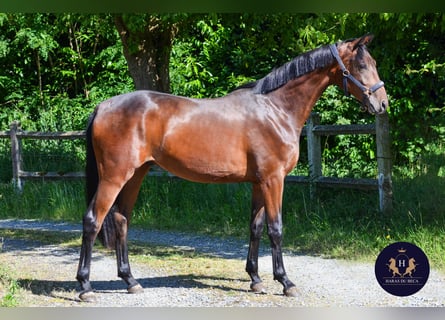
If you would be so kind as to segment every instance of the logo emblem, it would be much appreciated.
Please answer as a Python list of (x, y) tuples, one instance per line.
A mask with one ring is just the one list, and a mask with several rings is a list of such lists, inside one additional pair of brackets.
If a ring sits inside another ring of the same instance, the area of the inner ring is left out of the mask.
[(428, 280), (430, 268), (427, 257), (421, 249), (415, 245), (407, 242), (398, 242), (390, 245), (383, 249), (376, 260), (375, 267), (375, 276), (380, 286), (387, 292), (393, 295), (400, 296), (409, 296), (421, 290)]

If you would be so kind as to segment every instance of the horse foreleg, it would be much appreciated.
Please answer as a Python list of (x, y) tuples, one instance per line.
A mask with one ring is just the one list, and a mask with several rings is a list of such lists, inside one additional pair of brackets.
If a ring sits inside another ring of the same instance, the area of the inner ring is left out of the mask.
[(263, 185), (263, 193), (265, 197), (265, 204), (267, 219), (268, 234), (270, 241), (272, 252), (272, 258), (274, 279), (280, 282), (283, 286), (283, 293), (287, 296), (297, 296), (298, 292), (294, 283), (288, 279), (284, 265), (282, 253), (282, 213), (281, 211), (284, 180), (285, 179), (273, 178)]
[(268, 223), (268, 233), (271, 244), (272, 252), (272, 258), (274, 279), (280, 282), (283, 286), (283, 293), (287, 296), (297, 296), (298, 294), (296, 287), (294, 283), (288, 279), (284, 266), (284, 263), (282, 253), (282, 227), (281, 216), (274, 221)]
[(252, 212), (250, 226), (250, 238), (248, 255), (246, 265), (246, 271), (249, 275), (252, 281), (250, 287), (254, 293), (264, 293), (265, 289), (262, 283), (262, 281), (258, 274), (258, 257), (260, 240), (262, 233), (264, 225), (265, 216), (264, 207), (264, 199), (261, 192), (260, 188), (254, 184), (252, 194)]

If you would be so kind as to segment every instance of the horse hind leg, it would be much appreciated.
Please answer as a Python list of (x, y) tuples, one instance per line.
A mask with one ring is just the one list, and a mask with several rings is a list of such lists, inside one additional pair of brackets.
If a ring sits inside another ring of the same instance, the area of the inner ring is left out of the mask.
[(128, 223), (127, 219), (124, 214), (122, 214), (119, 212), (115, 212), (113, 216), (114, 223), (116, 227), (116, 239), (115, 244), (117, 263), (118, 272), (117, 273), (120, 278), (127, 284), (127, 291), (130, 293), (139, 293), (143, 291), (142, 287), (137, 281), (132, 274), (128, 257), (127, 233), (128, 227)]
[(123, 279), (127, 286), (127, 291), (130, 293), (139, 293), (143, 291), (142, 287), (135, 279), (132, 275), (128, 255), (128, 251), (127, 236), (128, 228), (131, 218), (131, 214), (139, 192), (141, 184), (149, 169), (149, 165), (146, 164), (136, 170), (133, 176), (125, 185), (119, 195), (116, 201), (118, 211), (114, 212), (113, 218), (115, 230), (115, 245), (117, 262), (118, 276)]
[(128, 258), (128, 248), (127, 241), (128, 221), (127, 217), (129, 214), (125, 210), (121, 210), (119, 205), (115, 203), (105, 218), (98, 236), (103, 246), (109, 249), (115, 249), (116, 253), (118, 272), (118, 276), (124, 280), (127, 285), (127, 289), (129, 293), (137, 293), (142, 291), (142, 288), (132, 275)]
[(79, 261), (77, 273), (76, 278), (80, 284), (81, 290), (79, 297), (81, 300), (86, 301), (92, 300), (93, 296), (93, 290), (89, 280), (90, 274), (90, 269), (92, 254), (92, 250), (95, 238), (94, 231), (94, 225), (95, 221), (92, 206), (93, 208), (94, 198), (86, 212), (83, 218), (83, 227), (82, 242)]
[(141, 292), (142, 288), (132, 275), (128, 258), (127, 233), (128, 225), (141, 183), (149, 168), (146, 164), (135, 171), (132, 177), (125, 184), (125, 178), (119, 183), (103, 180), (99, 183), (97, 191), (86, 212), (83, 219), (83, 230), (81, 251), (76, 279), (80, 282), (81, 292), (78, 297), (83, 301), (87, 301), (94, 300), (94, 292), (89, 280), (92, 255), (92, 249), (96, 238), (100, 230), (104, 241), (104, 245), (108, 247), (114, 245), (116, 251), (118, 270), (118, 276), (122, 278), (128, 285), (128, 292), (133, 293)]
[(78, 268), (76, 278), (80, 284), (81, 288), (80, 299), (86, 301), (93, 299), (93, 290), (89, 279), (93, 245), (105, 218), (112, 206), (122, 187), (120, 184), (104, 181), (100, 181), (96, 194), (92, 200), (83, 218), (83, 225), (82, 242)]

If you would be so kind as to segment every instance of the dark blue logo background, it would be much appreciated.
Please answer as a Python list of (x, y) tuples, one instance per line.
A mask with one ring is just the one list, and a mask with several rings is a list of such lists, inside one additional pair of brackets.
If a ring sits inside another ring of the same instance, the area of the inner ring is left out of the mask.
[(430, 267), (427, 257), (421, 249), (415, 245), (407, 242), (398, 242), (390, 245), (383, 249), (376, 260), (375, 269), (376, 279), (382, 288), (389, 293), (398, 296), (409, 296), (419, 291), (426, 283), (429, 277)]

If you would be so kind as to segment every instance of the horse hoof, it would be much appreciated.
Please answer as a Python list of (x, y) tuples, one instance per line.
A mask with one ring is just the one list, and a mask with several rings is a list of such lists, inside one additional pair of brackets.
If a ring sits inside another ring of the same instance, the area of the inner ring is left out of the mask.
[(128, 293), (132, 294), (136, 294), (144, 292), (143, 291), (143, 289), (141, 285), (139, 284), (137, 284), (127, 289)]
[(96, 300), (96, 296), (94, 292), (92, 291), (87, 291), (79, 294), (79, 297), (81, 301), (86, 302), (95, 302)]
[(300, 295), (298, 289), (294, 286), (292, 287), (291, 287), (287, 289), (283, 289), (283, 292), (285, 296), (290, 297), (298, 297)]
[(253, 292), (257, 294), (265, 294), (266, 292), (266, 290), (261, 281), (256, 283), (251, 283), (250, 287)]

